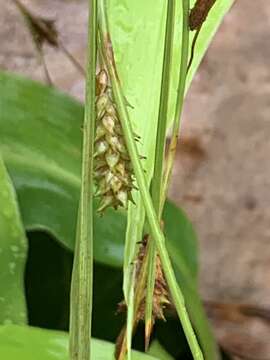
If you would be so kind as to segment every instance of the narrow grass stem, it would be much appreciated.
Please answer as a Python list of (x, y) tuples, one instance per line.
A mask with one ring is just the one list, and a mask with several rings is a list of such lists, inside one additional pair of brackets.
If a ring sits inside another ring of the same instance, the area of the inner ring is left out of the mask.
[[(161, 194), (163, 178), (164, 162), (166, 135), (169, 93), (170, 91), (170, 78), (172, 58), (174, 34), (175, 12), (175, 0), (169, 0), (167, 3), (167, 9), (166, 24), (164, 50), (162, 76), (160, 97), (158, 121), (156, 144), (155, 158), (153, 176), (151, 186), (151, 194), (154, 208), (158, 216), (159, 221), (161, 220), (162, 212), (162, 207)], [(153, 295), (155, 283), (156, 271), (156, 247), (154, 241), (150, 238), (149, 254), (148, 261), (148, 272), (146, 292), (145, 326), (145, 347), (147, 350), (153, 325), (152, 313), (153, 301)]]
[(95, 86), (96, 64), (97, 14), (97, 4), (96, 0), (89, 0), (89, 24), (88, 47), (88, 64), (87, 69), (86, 92), (85, 114), (83, 132), (82, 167), (82, 177), (80, 202), (78, 216), (76, 238), (75, 254), (72, 277), (71, 292), (70, 319), (70, 360), (89, 360), (91, 357), (91, 334), (93, 269), (93, 167), (93, 163), (95, 128)]
[(137, 181), (144, 204), (151, 235), (156, 244), (160, 257), (165, 276), (167, 281), (172, 298), (193, 356), (194, 360), (202, 360), (203, 356), (193, 329), (186, 309), (183, 295), (177, 283), (170, 259), (166, 248), (164, 235), (160, 227), (159, 221), (155, 211), (141, 164), (141, 161), (138, 154), (137, 146), (133, 137), (133, 133), (126, 106), (126, 102), (122, 93), (118, 76), (116, 71), (112, 46), (109, 33), (104, 3), (104, 1), (100, 1), (100, 16), (99, 20), (102, 49), (104, 57), (110, 76), (114, 97), (117, 107), (125, 139)]
[(183, 107), (185, 92), (185, 88), (187, 72), (187, 68), (189, 52), (189, 14), (190, 0), (182, 0), (182, 12), (183, 16), (182, 27), (181, 55), (180, 75), (177, 92), (177, 101), (176, 108), (173, 125), (172, 134), (169, 146), (168, 152), (167, 163), (164, 179), (162, 191), (162, 206), (163, 208), (166, 198), (167, 194), (176, 152), (179, 133), (180, 125), (180, 121)]
[[(145, 284), (147, 277), (147, 272), (148, 256), (149, 252), (146, 248), (146, 256), (143, 261), (135, 284), (136, 264), (133, 269), (132, 274), (132, 283), (134, 284), (134, 288), (130, 292), (130, 297), (132, 297), (129, 302), (128, 306), (133, 305), (131, 309), (132, 310), (128, 312), (128, 316), (133, 317), (129, 320), (131, 324), (130, 329), (128, 325), (124, 330), (122, 341), (119, 348), (117, 352), (119, 354), (116, 360), (124, 360), (126, 352), (128, 352), (128, 360), (129, 358), (129, 352), (131, 349), (131, 344), (132, 334), (135, 330), (138, 324), (139, 320), (138, 313), (141, 302), (144, 295)], [(131, 331), (131, 334), (128, 332)]]
[(161, 196), (161, 191), (163, 179), (163, 168), (165, 148), (168, 107), (169, 94), (170, 90), (170, 74), (172, 59), (175, 13), (175, 0), (169, 0), (167, 7), (167, 17), (166, 24), (165, 41), (163, 63), (161, 87), (159, 109), (157, 133), (153, 178), (151, 186), (151, 193), (154, 207), (160, 219), (161, 216), (161, 204), (160, 200)]

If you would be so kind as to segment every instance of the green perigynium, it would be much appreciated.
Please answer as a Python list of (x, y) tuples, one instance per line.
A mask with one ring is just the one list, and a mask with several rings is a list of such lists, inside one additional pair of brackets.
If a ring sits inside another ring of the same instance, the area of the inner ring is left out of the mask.
[(105, 69), (101, 69), (97, 75), (96, 80), (97, 95), (96, 100), (96, 126), (95, 149), (95, 164), (94, 171), (95, 181), (97, 189), (96, 194), (100, 199), (98, 211), (102, 212), (108, 207), (113, 207), (116, 209), (119, 207), (127, 207), (128, 200), (133, 201), (131, 192), (134, 187), (133, 183), (134, 179), (133, 170), (122, 132), (121, 124), (118, 118), (117, 110), (114, 103), (111, 89), (109, 85), (108, 73)]

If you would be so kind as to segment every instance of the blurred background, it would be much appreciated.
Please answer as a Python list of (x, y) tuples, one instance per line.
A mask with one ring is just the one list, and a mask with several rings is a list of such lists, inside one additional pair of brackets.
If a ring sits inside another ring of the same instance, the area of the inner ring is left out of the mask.
[[(187, 212), (197, 231), (200, 244), (201, 292), (218, 338), (224, 349), (235, 354), (235, 359), (270, 359), (270, 257), (270, 59), (270, 2), (261, 0), (237, 0), (224, 21), (206, 55), (194, 80), (186, 100), (180, 140), (170, 193), (170, 197)], [(31, 38), (20, 13), (11, 1), (0, 0), (0, 68), (25, 75), (40, 81), (45, 81), (43, 69), (38, 61)], [(38, 15), (55, 21), (62, 41), (75, 58), (83, 65), (85, 61), (87, 19), (87, 0), (25, 0), (21, 2)], [(46, 63), (55, 86), (83, 101), (84, 95), (84, 79), (61, 52), (45, 46)]]

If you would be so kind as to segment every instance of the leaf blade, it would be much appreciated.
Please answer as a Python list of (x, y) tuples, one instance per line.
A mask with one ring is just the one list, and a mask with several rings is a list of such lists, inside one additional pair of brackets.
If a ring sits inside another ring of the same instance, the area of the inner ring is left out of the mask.
[(27, 242), (22, 223), (16, 198), (16, 194), (6, 169), (0, 153), (0, 202), (1, 206), (0, 215), (0, 281), (0, 324), (10, 323), (19, 324), (27, 324), (27, 314), (26, 303), (24, 293), (24, 271), (27, 253)]
[[(63, 332), (23, 326), (8, 325), (10, 326), (0, 326), (0, 359), (19, 360), (68, 360), (68, 334)], [(113, 360), (114, 344), (96, 339), (92, 339), (92, 355), (95, 360)], [(132, 359), (135, 360), (158, 360), (158, 358), (134, 351)]]

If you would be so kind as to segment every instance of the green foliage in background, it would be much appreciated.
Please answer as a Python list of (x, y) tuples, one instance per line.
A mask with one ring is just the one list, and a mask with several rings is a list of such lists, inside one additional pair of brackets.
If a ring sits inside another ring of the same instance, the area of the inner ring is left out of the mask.
[[(7, 360), (68, 360), (68, 334), (63, 332), (55, 331), (50, 331), (43, 329), (24, 326), (6, 325), (8, 326), (0, 326), (0, 358)], [(93, 351), (92, 355), (94, 360), (113, 360), (114, 344), (103, 341), (92, 339)], [(134, 351), (132, 355), (132, 360), (158, 360), (158, 357), (151, 356)]]
[(27, 242), (17, 203), (16, 194), (0, 154), (0, 156), (0, 239), (0, 324), (7, 324), (11, 323), (20, 324), (25, 324), (27, 320), (26, 307), (24, 295), (24, 285), (23, 281), (24, 269), (27, 252)]

